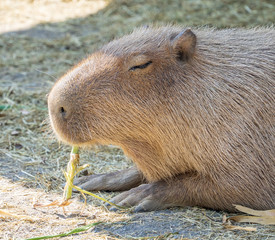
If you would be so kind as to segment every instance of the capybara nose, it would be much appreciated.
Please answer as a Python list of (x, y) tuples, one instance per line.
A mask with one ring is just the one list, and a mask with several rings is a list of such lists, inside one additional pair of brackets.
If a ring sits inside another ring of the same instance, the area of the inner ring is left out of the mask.
[(71, 107), (69, 102), (65, 100), (61, 99), (57, 100), (59, 101), (54, 101), (57, 99), (52, 98), (52, 94), (49, 99), (48, 105), (49, 107), (49, 113), (53, 120), (54, 119), (56, 120), (54, 121), (61, 124), (65, 121), (69, 119), (72, 112), (72, 107)]
[(57, 115), (55, 117), (61, 121), (64, 121), (69, 119), (71, 114), (72, 114), (72, 108), (69, 103), (68, 103), (65, 101), (59, 101), (54, 107), (53, 114)]
[(61, 117), (62, 118), (66, 119), (67, 115), (67, 110), (63, 107), (59, 107), (59, 113)]
[(64, 92), (64, 87), (61, 87), (57, 84), (52, 90), (49, 95), (48, 98), (48, 102), (49, 114), (53, 122), (53, 124), (63, 124), (64, 121), (69, 119), (72, 114), (74, 106), (75, 101), (74, 100), (76, 99), (72, 99), (72, 94), (67, 94), (67, 92)]

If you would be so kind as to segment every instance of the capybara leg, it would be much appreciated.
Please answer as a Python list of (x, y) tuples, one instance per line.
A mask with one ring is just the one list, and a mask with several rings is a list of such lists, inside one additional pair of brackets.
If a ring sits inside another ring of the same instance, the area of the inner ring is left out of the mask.
[[(151, 211), (156, 210), (163, 209), (174, 206), (178, 206), (178, 204), (174, 204), (174, 200), (168, 197), (166, 199), (166, 194), (169, 194), (169, 185), (164, 182), (157, 182), (155, 183), (143, 184), (139, 186), (128, 191), (122, 193), (118, 195), (112, 199), (110, 201), (120, 206), (127, 207), (135, 207), (134, 210), (136, 212)], [(116, 210), (116, 207), (111, 207), (110, 210)]]
[[(186, 175), (185, 176), (181, 176), (173, 180), (150, 183), (141, 185), (128, 191), (122, 193), (111, 199), (111, 202), (121, 206), (129, 207), (134, 206), (136, 212), (157, 210), (175, 206), (198, 206), (220, 210), (235, 211), (233, 204), (237, 204), (258, 209), (267, 209), (271, 206), (264, 204), (271, 200), (269, 199), (265, 201), (266, 196), (263, 196), (259, 205), (255, 199), (255, 193), (250, 194), (252, 189), (240, 188), (238, 183), (235, 184), (231, 182), (227, 185), (226, 183), (218, 184), (214, 182), (209, 178)], [(261, 195), (257, 195), (258, 199)], [(110, 210), (114, 210), (113, 206)]]
[(97, 174), (86, 176), (81, 177), (74, 180), (74, 185), (75, 185), (85, 190), (90, 191), (101, 191), (99, 190), (108, 191), (119, 191), (128, 190), (139, 185), (144, 182), (144, 179), (142, 173), (137, 170), (137, 168), (134, 167), (120, 171), (104, 174)]

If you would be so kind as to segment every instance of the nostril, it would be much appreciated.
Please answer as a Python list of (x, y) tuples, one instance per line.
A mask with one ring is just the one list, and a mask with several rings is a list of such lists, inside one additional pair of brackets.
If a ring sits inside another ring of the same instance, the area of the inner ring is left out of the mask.
[(64, 117), (66, 116), (66, 109), (65, 111), (64, 107), (60, 107), (60, 109), (59, 110), (63, 118)]

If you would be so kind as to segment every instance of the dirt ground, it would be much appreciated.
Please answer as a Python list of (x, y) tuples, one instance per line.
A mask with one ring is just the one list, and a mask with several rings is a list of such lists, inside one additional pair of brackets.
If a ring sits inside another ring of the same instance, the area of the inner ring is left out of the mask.
[[(226, 213), (197, 208), (177, 208), (147, 213), (109, 212), (100, 201), (88, 197), (88, 204), (82, 213), (83, 201), (81, 195), (75, 194), (72, 204), (63, 212), (62, 208), (34, 208), (34, 203), (48, 203), (62, 197), (62, 184), (64, 180), (62, 171), (68, 162), (70, 147), (57, 142), (48, 125), (46, 96), (54, 81), (72, 66), (104, 43), (131, 31), (135, 27), (153, 23), (158, 25), (170, 23), (181, 24), (185, 26), (213, 26), (218, 28), (239, 27), (272, 26), (275, 21), (275, 5), (273, 0), (236, 1), (232, 0), (197, 0), (193, 1), (167, 0), (155, 0), (151, 1), (139, 0), (111, 0), (107, 1), (95, 0), (0, 0), (0, 98), (0, 120), (0, 211), (26, 216), (22, 218), (8, 217), (0, 217), (0, 239), (24, 239), (47, 235), (53, 235), (66, 232), (83, 225), (99, 222), (101, 223), (85, 232), (65, 237), (64, 239), (190, 239), (275, 239), (275, 227), (250, 224), (239, 224), (243, 226), (253, 226), (258, 228), (256, 232), (226, 230), (222, 225), (222, 216)], [(81, 163), (90, 163), (89, 173), (103, 173), (131, 166), (131, 161), (125, 157), (120, 149), (113, 146), (99, 146), (81, 150)], [(117, 193), (99, 193), (109, 199)]]

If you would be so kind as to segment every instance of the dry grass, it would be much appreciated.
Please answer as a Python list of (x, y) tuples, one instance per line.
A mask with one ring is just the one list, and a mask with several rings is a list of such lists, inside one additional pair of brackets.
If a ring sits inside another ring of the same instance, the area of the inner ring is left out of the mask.
[[(53, 194), (62, 192), (61, 184), (65, 181), (61, 169), (65, 168), (69, 157), (70, 147), (58, 143), (52, 136), (47, 123), (47, 110), (46, 95), (55, 80), (69, 68), (99, 46), (130, 31), (137, 26), (153, 23), (160, 24), (173, 23), (191, 26), (239, 27), (270, 26), (274, 23), (275, 4), (272, 0), (254, 1), (246, 0), (242, 1), (232, 0), (204, 0), (185, 1), (175, 0), (155, 0), (149, 1), (141, 0), (131, 1), (123, 0), (95, 1), (81, 0), (77, 1), (39, 0), (1, 0), (0, 5), (0, 65), (0, 104), (11, 108), (0, 112), (0, 125), (1, 129), (0, 142), (0, 176), (14, 180), (20, 180), (22, 184), (32, 189), (23, 189), (19, 184), (14, 185), (1, 178), (1, 186), (5, 185), (7, 190), (4, 195), (0, 194), (0, 208), (6, 208), (9, 204), (17, 214), (24, 211), (28, 214), (40, 216), (36, 210), (31, 210), (30, 199), (34, 196), (38, 196), (42, 200), (57, 197)], [(272, 239), (275, 233), (271, 227), (260, 227), (256, 233), (245, 233), (226, 231), (221, 227), (221, 214), (213, 211), (206, 211), (208, 218), (204, 214), (205, 210), (195, 209), (186, 209), (184, 213), (184, 227), (199, 223), (201, 228), (196, 231), (210, 230), (205, 239)], [(56, 233), (74, 228), (79, 218), (69, 220), (76, 222), (58, 225), (58, 219), (51, 222), (51, 216), (57, 214), (52, 211), (42, 213), (48, 216), (40, 223), (29, 224), (18, 221), (13, 222), (8, 220), (0, 222), (0, 228), (4, 233), (4, 239), (12, 239), (12, 237), (33, 237), (51, 231)], [(84, 149), (81, 153), (81, 164), (88, 163), (92, 166), (89, 171), (98, 173), (107, 172), (128, 167), (131, 163), (126, 159), (121, 150), (114, 147), (94, 147), (89, 151)], [(96, 200), (91, 200), (92, 206), (91, 211), (96, 217), (108, 222), (117, 221), (121, 215), (106, 212), (102, 207), (93, 207), (102, 204)], [(169, 217), (169, 221), (183, 213), (181, 209), (178, 214)], [(102, 193), (105, 197), (110, 198), (114, 193)], [(17, 33), (11, 32), (18, 29), (27, 29)], [(65, 239), (78, 239), (73, 236)], [(28, 229), (29, 233), (24, 233), (24, 229)], [(102, 239), (107, 236), (96, 236)]]
[[(18, 239), (36, 237), (46, 235), (55, 235), (59, 233), (66, 232), (81, 226), (97, 222), (107, 223), (111, 221), (126, 221), (130, 218), (125, 214), (118, 214), (106, 211), (101, 207), (97, 207), (89, 205), (81, 212), (84, 203), (74, 200), (64, 215), (62, 208), (52, 207), (54, 208), (45, 208), (33, 207), (34, 203), (39, 202), (48, 203), (62, 197), (56, 194), (47, 194), (43, 191), (34, 189), (23, 188), (19, 183), (12, 183), (0, 177), (0, 192), (4, 195), (0, 200), (0, 209), (6, 212), (18, 215), (29, 216), (29, 220), (23, 219), (16, 219), (12, 217), (0, 217), (0, 233), (1, 239)], [(78, 236), (70, 236), (65, 239), (101, 239), (107, 236), (88, 231)]]

